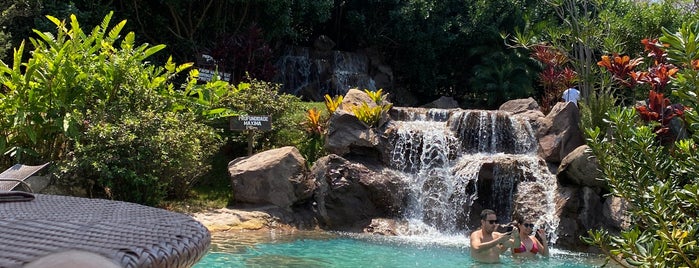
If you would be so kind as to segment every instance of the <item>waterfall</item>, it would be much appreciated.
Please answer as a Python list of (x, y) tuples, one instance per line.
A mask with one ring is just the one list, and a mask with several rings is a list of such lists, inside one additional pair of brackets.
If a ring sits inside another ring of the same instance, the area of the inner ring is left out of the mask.
[(403, 216), (411, 222), (421, 222), (443, 233), (457, 233), (468, 229), (468, 224), (479, 217), (480, 209), (489, 208), (496, 210), (501, 223), (511, 222), (514, 211), (534, 221), (537, 226), (545, 226), (551, 235), (558, 225), (555, 209), (556, 178), (548, 170), (545, 162), (536, 156), (537, 143), (533, 130), (526, 119), (515, 117), (504, 111), (424, 109), (416, 108), (396, 108), (390, 128), (395, 130), (389, 135), (390, 149), (390, 166), (409, 180), (409, 205)]
[(328, 94), (332, 96), (345, 94), (351, 88), (367, 89), (373, 91), (377, 90), (375, 82), (369, 74), (369, 59), (365, 54), (339, 51), (319, 51), (304, 47), (288, 47), (283, 54), (275, 64), (278, 71), (273, 81), (283, 85), (282, 91), (286, 93), (317, 101), (322, 100), (324, 95)]

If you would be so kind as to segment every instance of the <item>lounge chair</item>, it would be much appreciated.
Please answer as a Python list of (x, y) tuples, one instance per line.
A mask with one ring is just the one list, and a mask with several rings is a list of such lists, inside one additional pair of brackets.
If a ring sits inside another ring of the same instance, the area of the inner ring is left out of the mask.
[(17, 164), (0, 173), (0, 191), (11, 191), (21, 184), (25, 189), (23, 189), (27, 191), (32, 192), (32, 190), (25, 180), (41, 170), (45, 167), (51, 163), (47, 161), (47, 163), (35, 166), (25, 165), (21, 164)]

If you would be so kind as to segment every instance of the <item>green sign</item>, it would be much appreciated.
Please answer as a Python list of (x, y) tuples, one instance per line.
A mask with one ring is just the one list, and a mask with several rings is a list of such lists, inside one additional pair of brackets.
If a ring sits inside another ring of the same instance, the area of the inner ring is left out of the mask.
[(265, 131), (270, 131), (272, 127), (271, 122), (271, 116), (267, 115), (240, 115), (242, 116), (232, 117), (230, 123), (230, 129), (236, 131), (252, 130)]

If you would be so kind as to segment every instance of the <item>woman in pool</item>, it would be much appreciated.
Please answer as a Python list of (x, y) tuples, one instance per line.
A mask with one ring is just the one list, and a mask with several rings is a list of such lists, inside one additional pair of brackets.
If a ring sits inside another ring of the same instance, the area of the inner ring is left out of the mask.
[(549, 251), (546, 239), (546, 232), (542, 229), (538, 229), (537, 232), (541, 240), (540, 242), (535, 235), (530, 235), (533, 230), (534, 224), (525, 222), (523, 218), (519, 217), (516, 221), (516, 223), (520, 233), (521, 242), (519, 247), (513, 247), (512, 250), (513, 256), (525, 256), (530, 257), (534, 256), (538, 254), (547, 257), (549, 256)]

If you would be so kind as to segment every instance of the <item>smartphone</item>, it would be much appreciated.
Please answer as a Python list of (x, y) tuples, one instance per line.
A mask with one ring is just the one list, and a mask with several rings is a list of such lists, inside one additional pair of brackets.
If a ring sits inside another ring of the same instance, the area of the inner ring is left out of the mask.
[(506, 233), (511, 233), (513, 230), (513, 226), (509, 225), (504, 227)]

